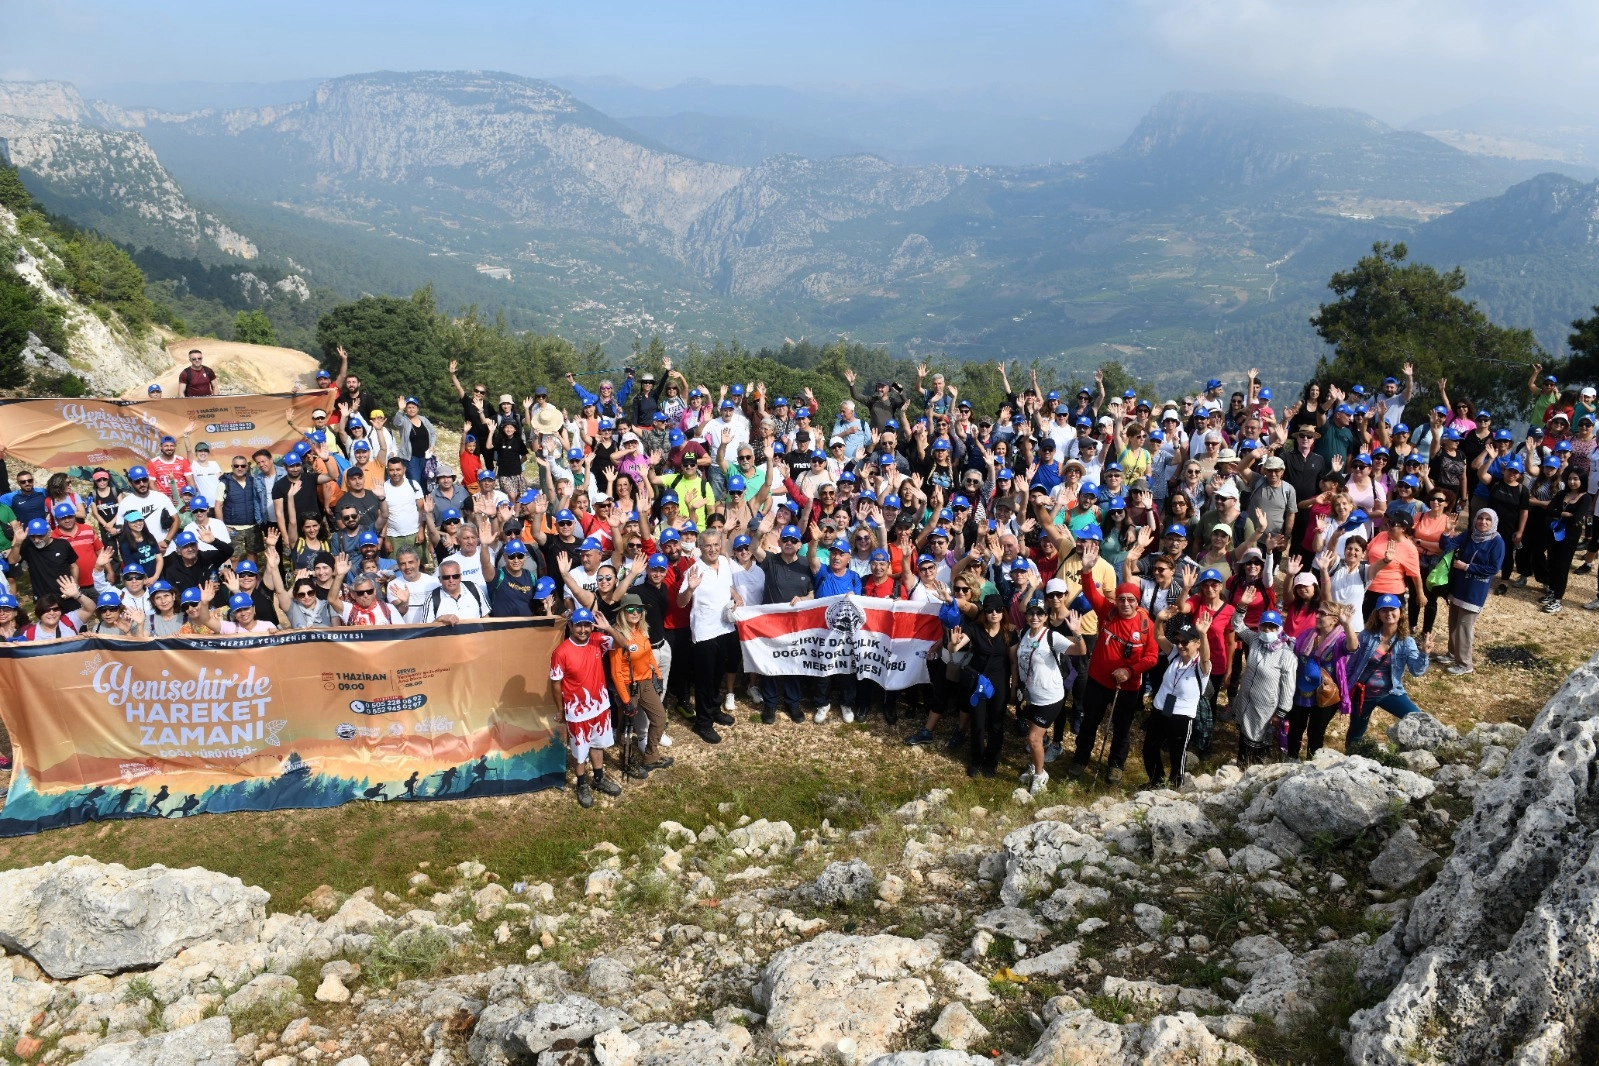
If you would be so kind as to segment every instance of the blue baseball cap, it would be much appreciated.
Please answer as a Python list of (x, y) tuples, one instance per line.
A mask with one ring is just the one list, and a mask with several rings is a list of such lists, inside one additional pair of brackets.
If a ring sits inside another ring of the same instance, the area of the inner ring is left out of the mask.
[(1494, 432), (1493, 439), (1497, 442), (1501, 441), (1508, 442), (1513, 440), (1513, 435), (1508, 428), (1500, 428)]
[(405, 403), (407, 406), (412, 405), (420, 406), (419, 401), (414, 397), (405, 397)]
[(1113, 496), (1108, 503), (1108, 510), (1112, 512), (1126, 510), (1126, 501), (1124, 497), (1120, 496)]
[(230, 595), (228, 603), (230, 610), (236, 611), (246, 609), (253, 609), (255, 605), (252, 597), (246, 593), (241, 592)]
[(8, 593), (0, 593), (0, 607), (8, 607), (15, 610), (20, 608), (19, 602), (15, 596)]
[(1352, 458), (1352, 462), (1357, 465), (1371, 466), (1371, 457), (1364, 453), (1356, 453)]
[(1019, 557), (1011, 563), (1010, 568), (1012, 572), (1025, 571), (1029, 569), (1030, 565), (1027, 559), (1023, 557)]
[(995, 475), (996, 481), (1011, 481), (1014, 477), (1013, 472), (1007, 467), (1002, 466), (997, 470)]
[(575, 522), (576, 518), (572, 511), (563, 508), (555, 515), (557, 523)]
[(677, 505), (679, 501), (675, 493), (669, 491), (662, 494), (660, 501), (662, 506), (669, 505)]
[(883, 498), (880, 505), (885, 508), (899, 509), (902, 505), (900, 497), (898, 495), (890, 493)]
[(1487, 409), (1479, 409), (1476, 413), (1475, 417), (1477, 421), (1492, 420), (1492, 415)]
[(148, 480), (149, 475), (145, 467), (141, 466), (135, 466), (129, 469), (127, 476), (130, 482), (135, 482), (143, 480)]
[(649, 556), (647, 563), (647, 569), (668, 569), (670, 566), (670, 560), (663, 554), (658, 552)]
[(539, 494), (539, 490), (534, 488), (528, 488), (518, 499), (518, 505), (529, 505), (535, 502)]
[(941, 439), (934, 442), (933, 447), (933, 451), (949, 451), (951, 446), (947, 440)]
[[(364, 439), (358, 439), (352, 443), (352, 451), (371, 451), (370, 443)], [(472, 440), (469, 434), (467, 440)]]
[(380, 540), (377, 534), (372, 531), (364, 531), (358, 537), (358, 548), (370, 546), (377, 547), (380, 545)]
[(1164, 441), (1165, 437), (1164, 433), (1158, 429), (1152, 429), (1147, 435), (1149, 440), (1157, 442), (1161, 442)]
[(1443, 431), (1441, 436), (1443, 441), (1459, 441), (1461, 438), (1459, 431), (1452, 427), (1446, 427)]
[[(476, 479), (479, 483), (489, 480), (496, 480), (496, 476), (492, 470), (484, 469), (479, 471)], [(581, 459), (582, 452), (575, 449), (576, 453), (573, 457), (575, 459)]]
[(952, 509), (970, 509), (971, 505), (970, 501), (963, 495), (957, 494), (952, 501)]
[[(257, 565), (252, 561), (247, 559), (239, 562), (235, 567), (235, 573), (239, 575), (250, 574), (259, 576), (259, 571)], [(124, 569), (124, 576), (128, 573), (128, 569)], [(138, 571), (142, 575), (143, 571)]]
[(697, 534), (699, 531), (696, 523), (692, 521), (686, 521), (678, 528), (678, 532), (683, 535), (692, 533)]
[(1283, 624), (1282, 614), (1275, 610), (1267, 610), (1261, 615), (1259, 624), (1262, 626), (1271, 625), (1281, 628)]
[(959, 607), (951, 602), (945, 604), (940, 608), (939, 617), (942, 624), (947, 628), (953, 628), (961, 624), (962, 616)]
[(1364, 396), (1366, 393), (1364, 386), (1360, 384), (1356, 384), (1352, 386), (1351, 391), (1354, 395), (1360, 396)]
[(811, 412), (807, 407), (801, 406), (796, 409), (795, 414), (796, 419), (809, 419), (811, 416)]
[(1258, 398), (1262, 401), (1269, 401), (1272, 399), (1273, 393), (1269, 387), (1261, 387), (1258, 392)]
[(206, 511), (210, 509), (210, 502), (203, 496), (197, 495), (191, 500), (189, 509), (192, 511)]
[(574, 625), (583, 624), (593, 624), (594, 617), (591, 611), (586, 608), (580, 607), (574, 610), (570, 618), (570, 624)]
[(455, 508), (447, 508), (442, 514), (440, 520), (441, 525), (446, 524), (452, 521), (461, 521), (462, 517), (461, 512)]
[(1211, 378), (1206, 381), (1206, 391), (1210, 391), (1222, 387), (1223, 383), (1220, 379)]
[(869, 558), (869, 562), (889, 562), (890, 558), (889, 554), (885, 549), (877, 548), (871, 551)]
[(534, 588), (534, 598), (541, 599), (545, 598), (553, 594), (555, 589), (555, 580), (551, 577), (546, 576), (539, 579)]
[(1164, 531), (1166, 535), (1173, 535), (1186, 538), (1188, 536), (1185, 525), (1181, 523), (1174, 523), (1167, 526)]
[(1354, 415), (1354, 410), (1346, 403), (1340, 403), (1334, 408), (1334, 414)]
[(1393, 376), (1384, 377), (1383, 384), (1384, 386), (1392, 384), (1393, 385), (1398, 385), (1399, 383), (1397, 378)]
[(107, 590), (99, 594), (96, 600), (96, 610), (107, 609), (119, 609), (123, 606), (121, 597), (115, 590)]
[[(136, 563), (128, 563), (122, 569), (121, 573), (124, 578), (131, 576), (146, 577), (147, 573), (141, 566)], [(255, 565), (246, 560), (238, 569), (242, 570), (244, 566), (248, 565), (253, 570)]]
[(665, 422), (670, 420), (664, 411), (657, 410), (653, 416), (652, 421), (657, 422)]
[(1096, 523), (1089, 523), (1074, 534), (1077, 540), (1103, 541), (1103, 535), (1101, 528)]
[(74, 517), (76, 513), (74, 506), (68, 502), (62, 502), (55, 505), (52, 511), (53, 516), (58, 519), (68, 517)]
[(1557, 455), (1550, 455), (1544, 459), (1542, 464), (1545, 469), (1559, 469), (1561, 465), (1561, 461)]
[(1093, 497), (1097, 497), (1099, 486), (1095, 483), (1091, 481), (1083, 481), (1079, 487), (1079, 501), (1094, 502)]
[(1384, 594), (1379, 596), (1376, 602), (1376, 609), (1380, 610), (1385, 609), (1397, 609), (1402, 607), (1402, 601), (1399, 596), (1392, 594)]
[(745, 534), (740, 534), (733, 539), (732, 546), (734, 550), (746, 547), (750, 547), (752, 543), (751, 538)]
[(1410, 431), (1410, 427), (1402, 422), (1395, 425), (1392, 430), (1393, 434), (1408, 434)]
[(791, 524), (787, 524), (781, 530), (779, 535), (781, 540), (791, 540), (798, 541), (802, 539), (801, 531), (797, 525)]
[(158, 579), (149, 586), (149, 592), (152, 594), (160, 592), (170, 592), (174, 591), (173, 586), (166, 579)]
[(613, 430), (615, 427), (614, 423), (611, 419), (605, 418), (600, 418), (597, 427), (600, 430)]
[(1087, 428), (1091, 429), (1093, 425), (1093, 420), (1086, 416), (1080, 416), (1075, 420), (1075, 425), (1079, 428)]
[(730, 393), (734, 396), (740, 396), (744, 395), (744, 385), (735, 383), (730, 388)]
[(177, 534), (172, 543), (179, 548), (197, 545), (199, 540), (192, 530), (186, 529)]
[(519, 539), (511, 539), (506, 542), (503, 553), (506, 557), (521, 556), (525, 556), (528, 554), (526, 546)]
[(1200, 573), (1198, 583), (1201, 584), (1212, 581), (1223, 583), (1223, 578), (1219, 570), (1212, 568), (1208, 568)]
[(940, 511), (938, 517), (940, 522), (954, 522), (954, 515), (951, 509), (945, 508)]
[(1525, 466), (1520, 458), (1514, 458), (1504, 464), (1503, 471), (1509, 471), (1524, 472)]
[(1357, 528), (1364, 524), (1369, 520), (1369, 516), (1366, 511), (1357, 507), (1350, 514), (1343, 524), (1341, 528), (1345, 530), (1352, 530)]
[(672, 429), (669, 433), (668, 439), (670, 447), (675, 448), (684, 445), (686, 438), (683, 432), (678, 429)]
[(924, 553), (918, 556), (916, 562), (918, 566), (936, 563), (936, 561), (932, 555)]
[(735, 409), (736, 405), (732, 399), (725, 399), (721, 402), (720, 406), (722, 410), (730, 410)]
[(191, 586), (184, 589), (178, 598), (181, 604), (201, 603), (203, 598), (200, 587)]
[(177, 443), (174, 437), (170, 435), (162, 435), (160, 438), (159, 443), (163, 444), (170, 443)]
[(604, 551), (602, 542), (598, 539), (594, 537), (587, 537), (581, 543), (579, 547), (579, 552), (598, 551)]
[[(583, 449), (574, 447), (568, 450), (567, 457), (570, 461), (580, 461), (584, 455)], [(480, 481), (483, 476), (480, 474)], [(489, 473), (487, 470), (483, 473)], [(491, 472), (489, 476), (493, 476)]]
[(774, 401), (774, 407), (784, 407), (789, 406), (789, 402), (785, 396), (777, 396)]
[(318, 444), (326, 443), (327, 439), (327, 433), (323, 430), (315, 430), (310, 434), (310, 438)]
[(681, 541), (680, 535), (676, 529), (669, 528), (662, 532), (659, 538), (659, 543), (663, 545), (669, 543), (676, 543)]
[(162, 391), (162, 387), (158, 384), (153, 384), (148, 387), (147, 392), (149, 394), (157, 393)]
[(731, 493), (743, 492), (746, 488), (746, 481), (741, 475), (735, 474), (728, 477), (726, 483), (727, 490)]
[(1401, 478), (1399, 483), (1414, 489), (1419, 489), (1420, 485), (1419, 478), (1415, 475), (1406, 475)]

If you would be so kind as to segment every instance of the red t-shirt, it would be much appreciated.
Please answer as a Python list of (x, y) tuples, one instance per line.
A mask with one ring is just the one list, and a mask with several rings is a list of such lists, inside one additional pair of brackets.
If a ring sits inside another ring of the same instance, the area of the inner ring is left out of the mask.
[(551, 656), (551, 679), (559, 683), (561, 700), (569, 734), (577, 741), (603, 734), (609, 725), (609, 698), (605, 680), (603, 661), (613, 644), (608, 636), (595, 632), (586, 643), (579, 645), (569, 638), (561, 641)]
[(895, 596), (895, 589), (896, 579), (892, 573), (879, 582), (869, 577), (865, 578), (862, 583), (863, 595), (868, 597), (885, 598), (901, 598)]
[(663, 585), (667, 593), (667, 608), (664, 614), (664, 626), (668, 629), (689, 629), (690, 607), (678, 605), (678, 595), (687, 572), (695, 565), (695, 561), (691, 556), (683, 555), (667, 569)]
[(185, 397), (207, 397), (212, 395), (216, 372), (207, 366), (188, 366), (180, 372), (178, 379)]
[(1204, 606), (1198, 596), (1189, 598), (1183, 610), (1195, 619), (1211, 616), (1211, 625), (1207, 635), (1212, 676), (1226, 675), (1230, 667), (1226, 654), (1226, 635), (1230, 633), (1235, 610), (1232, 604), (1226, 603), (1212, 615), (1209, 608)]
[[(188, 458), (177, 456), (170, 460), (158, 456), (149, 460), (146, 465), (152, 483), (158, 492), (171, 497), (176, 489), (180, 489), (183, 485), (192, 483), (192, 469)], [(217, 501), (207, 501), (213, 504)]]
[(75, 527), (71, 535), (64, 534), (58, 527), (53, 533), (53, 537), (67, 542), (73, 549), (77, 557), (80, 587), (86, 589), (94, 588), (94, 573), (97, 557), (103, 546), (101, 540), (91, 527), (80, 521)]

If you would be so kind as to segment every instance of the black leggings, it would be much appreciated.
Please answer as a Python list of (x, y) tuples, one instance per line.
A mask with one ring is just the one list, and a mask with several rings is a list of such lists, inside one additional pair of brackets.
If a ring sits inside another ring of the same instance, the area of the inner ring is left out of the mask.
[(1551, 540), (1549, 548), (1546, 570), (1546, 585), (1553, 597), (1557, 599), (1564, 598), (1571, 573), (1571, 566), (1578, 548), (1577, 539), (1574, 533), (1568, 532), (1566, 539), (1558, 542)]
[[(1163, 715), (1154, 711), (1145, 720), (1142, 756), (1146, 772), (1151, 783), (1166, 781), (1169, 787), (1175, 788), (1183, 782), (1186, 749), (1194, 719), (1177, 715)], [(1163, 764), (1163, 755), (1172, 767), (1169, 776)]]
[(1130, 691), (1108, 688), (1090, 677), (1087, 685), (1083, 720), (1076, 736), (1075, 764), (1085, 767), (1090, 762), (1098, 731), (1107, 711), (1111, 711), (1112, 733), (1108, 765), (1116, 769), (1123, 769), (1131, 746), (1131, 730), (1136, 714), (1142, 703), (1140, 691), (1136, 688)]
[(691, 686), (690, 677), (693, 672), (693, 645), (690, 630), (686, 628), (665, 628), (665, 641), (671, 649), (673, 667), (668, 678), (668, 696), (676, 699), (681, 707), (689, 707)]
[(993, 696), (979, 699), (972, 711), (972, 718), (968, 741), (968, 766), (990, 771), (996, 769), (1000, 760), (1006, 727), (1006, 697), (997, 691)]
[(1289, 716), (1288, 758), (1298, 759), (1301, 744), (1306, 736), (1308, 726), (1309, 746), (1305, 758), (1311, 758), (1324, 745), (1326, 728), (1339, 710), (1337, 703), (1327, 708), (1296, 706), (1292, 707)]

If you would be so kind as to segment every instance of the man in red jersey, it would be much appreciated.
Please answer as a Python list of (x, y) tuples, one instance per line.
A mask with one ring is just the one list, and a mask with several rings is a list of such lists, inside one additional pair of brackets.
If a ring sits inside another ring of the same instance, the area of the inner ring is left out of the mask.
[(578, 770), (576, 794), (579, 804), (586, 809), (594, 806), (593, 788), (614, 797), (621, 792), (620, 785), (604, 776), (603, 751), (615, 745), (603, 659), (613, 644), (608, 636), (594, 634), (595, 617), (588, 609), (579, 607), (570, 616), (567, 638), (558, 645), (551, 657), (551, 679), (559, 683), (569, 748)]

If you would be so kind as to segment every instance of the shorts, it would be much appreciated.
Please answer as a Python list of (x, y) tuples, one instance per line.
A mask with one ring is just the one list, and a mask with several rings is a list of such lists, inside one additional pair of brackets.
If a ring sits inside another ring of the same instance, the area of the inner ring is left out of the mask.
[(615, 740), (610, 710), (606, 709), (598, 716), (583, 723), (566, 722), (568, 746), (575, 761), (581, 766), (587, 762), (591, 749), (604, 750), (614, 746)]
[(1059, 715), (1064, 712), (1065, 702), (1061, 700), (1047, 705), (1041, 705), (1030, 703), (1026, 704), (1025, 719), (1033, 725), (1046, 729), (1051, 727)]
[(243, 526), (228, 526), (234, 547), (234, 556), (236, 560), (246, 556), (260, 555), (264, 550), (264, 538), (261, 526), (252, 524)]

